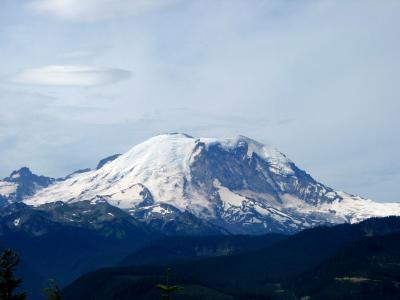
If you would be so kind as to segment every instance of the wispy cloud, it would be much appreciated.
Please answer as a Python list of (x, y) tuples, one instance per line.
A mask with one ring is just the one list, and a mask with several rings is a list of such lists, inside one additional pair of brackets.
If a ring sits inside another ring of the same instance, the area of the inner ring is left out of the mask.
[(128, 15), (132, 15), (152, 10), (155, 10), (178, 2), (178, 0), (83, 0), (37, 0), (29, 4), (29, 7), (39, 13), (47, 14), (59, 18), (67, 20), (92, 21), (103, 19), (108, 19), (119, 16)]
[(114, 83), (122, 80), (127, 79), (131, 76), (131, 72), (127, 70), (112, 68), (104, 68), (84, 66), (66, 65), (52, 65), (39, 68), (27, 69), (16, 75), (12, 80), (15, 83), (34, 85), (65, 86), (75, 86), (84, 87), (108, 84)]

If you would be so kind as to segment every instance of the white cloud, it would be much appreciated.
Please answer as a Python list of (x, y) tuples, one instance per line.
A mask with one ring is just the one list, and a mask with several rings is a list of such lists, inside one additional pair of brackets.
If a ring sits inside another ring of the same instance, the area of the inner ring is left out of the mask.
[(67, 20), (89, 21), (93, 21), (101, 19), (108, 19), (128, 15), (132, 15), (152, 10), (155, 10), (175, 3), (179, 0), (37, 0), (28, 5), (37, 12), (47, 14), (59, 18)]
[(16, 83), (24, 84), (37, 85), (62, 86), (78, 86), (83, 87), (108, 84), (129, 78), (131, 76), (131, 72), (126, 70), (111, 68), (104, 68), (84, 66), (66, 65), (52, 65), (39, 68), (28, 69), (23, 71), (14, 77), (12, 81)]

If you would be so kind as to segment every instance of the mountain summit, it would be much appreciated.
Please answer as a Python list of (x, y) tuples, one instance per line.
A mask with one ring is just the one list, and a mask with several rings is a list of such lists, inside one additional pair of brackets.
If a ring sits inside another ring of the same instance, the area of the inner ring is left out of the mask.
[(55, 182), (23, 200), (26, 204), (36, 206), (59, 201), (70, 203), (88, 200), (95, 204), (99, 201), (106, 201), (112, 205), (128, 211), (132, 215), (146, 222), (162, 221), (173, 218), (180, 213), (186, 213), (233, 233), (295, 232), (315, 225), (350, 222), (351, 223), (375, 216), (400, 215), (400, 203), (377, 203), (370, 200), (336, 191), (316, 181), (282, 153), (275, 149), (243, 136), (226, 139), (192, 137), (185, 134), (164, 134), (152, 138), (134, 147), (124, 154), (115, 156), (100, 165), (94, 170), (76, 174), (62, 181)]

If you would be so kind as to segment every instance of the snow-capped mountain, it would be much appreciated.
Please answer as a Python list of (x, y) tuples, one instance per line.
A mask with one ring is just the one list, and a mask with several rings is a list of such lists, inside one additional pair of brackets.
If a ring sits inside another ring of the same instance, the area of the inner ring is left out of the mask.
[[(72, 203), (88, 200), (94, 204), (105, 200), (112, 205), (128, 211), (131, 215), (145, 222), (160, 224), (181, 214), (185, 213), (230, 232), (237, 233), (292, 232), (316, 225), (349, 222), (356, 222), (375, 216), (400, 215), (400, 203), (380, 203), (334, 190), (316, 181), (279, 151), (243, 136), (230, 139), (196, 138), (183, 134), (166, 134), (154, 137), (134, 147), (124, 154), (112, 156), (102, 161), (95, 170), (87, 170), (73, 174), (62, 181), (58, 181), (37, 191), (33, 196), (28, 196), (23, 200), (26, 204), (36, 206), (58, 201)], [(12, 189), (4, 185), (3, 190)]]
[(41, 176), (36, 175), (31, 172), (29, 168), (25, 167), (12, 172), (9, 177), (0, 180), (0, 204), (4, 204), (6, 202), (15, 202), (22, 201), (25, 197), (34, 195), (36, 192), (42, 188), (47, 187), (55, 182), (55, 179), (49, 177)]

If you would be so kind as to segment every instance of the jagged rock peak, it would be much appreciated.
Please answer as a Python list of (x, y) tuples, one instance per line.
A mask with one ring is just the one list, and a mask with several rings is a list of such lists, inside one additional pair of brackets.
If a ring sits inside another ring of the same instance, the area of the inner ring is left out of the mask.
[(110, 162), (111, 162), (116, 159), (120, 156), (122, 155), (120, 154), (116, 154), (112, 155), (100, 160), (96, 167), (96, 171), (97, 170), (101, 168), (106, 164)]

